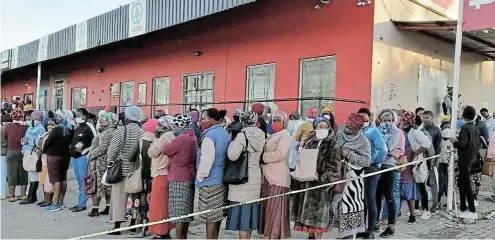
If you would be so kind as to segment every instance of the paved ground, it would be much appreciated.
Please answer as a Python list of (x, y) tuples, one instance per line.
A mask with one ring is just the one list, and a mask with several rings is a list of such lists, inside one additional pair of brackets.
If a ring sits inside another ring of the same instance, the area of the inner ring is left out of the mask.
[[(58, 212), (50, 213), (45, 213), (38, 207), (34, 205), (22, 206), (17, 203), (11, 203), (3, 201), (1, 204), (1, 239), (60, 239), (69, 238), (106, 230), (112, 228), (112, 224), (107, 222), (107, 217), (91, 218), (87, 217), (87, 212), (73, 213), (66, 209)], [(417, 224), (413, 225), (407, 225), (406, 218), (399, 219), (397, 225), (395, 239), (433, 239), (477, 238), (475, 239), (490, 238), (494, 238), (495, 234), (495, 220), (479, 220), (474, 224), (467, 225), (458, 222), (443, 211), (433, 217), (432, 219), (425, 221), (418, 220)], [(485, 191), (481, 191), (480, 204), (478, 211), (482, 217), (486, 216), (495, 209), (495, 204), (489, 200), (491, 186), (488, 179), (484, 179)], [(69, 189), (66, 199), (66, 203), (69, 207), (76, 203), (77, 185), (73, 179), (69, 183)], [(189, 237), (193, 239), (204, 239), (205, 234), (204, 225), (197, 225), (190, 228)], [(234, 239), (238, 237), (235, 232), (222, 230), (220, 237), (226, 239)], [(307, 235), (293, 231), (293, 239), (304, 239)], [(329, 233), (324, 238), (333, 238), (337, 237), (335, 234)], [(125, 238), (132, 237), (127, 233), (117, 238)], [(104, 235), (97, 238), (116, 238)], [(254, 235), (253, 238), (260, 238), (260, 235)], [(172, 231), (172, 237), (176, 236)]]

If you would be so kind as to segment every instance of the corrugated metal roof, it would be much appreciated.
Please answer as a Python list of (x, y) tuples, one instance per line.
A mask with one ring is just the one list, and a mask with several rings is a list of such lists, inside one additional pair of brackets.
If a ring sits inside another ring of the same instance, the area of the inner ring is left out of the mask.
[[(129, 38), (130, 26), (130, 10), (130, 6), (135, 3), (131, 3), (85, 21), (87, 22), (87, 30), (86, 34), (81, 34), (80, 29), (77, 29), (76, 24), (49, 35), (46, 54), (47, 60), (53, 59), (69, 55), (76, 52), (76, 43), (79, 47), (83, 38), (84, 42), (83, 49), (88, 49), (123, 40)], [(146, 1), (144, 31), (133, 35), (134, 36), (159, 30), (213, 14), (256, 1), (257, 0), (142, 0), (139, 2)], [(19, 46), (17, 68), (32, 64), (38, 62), (38, 58), (39, 38), (38, 40)]]

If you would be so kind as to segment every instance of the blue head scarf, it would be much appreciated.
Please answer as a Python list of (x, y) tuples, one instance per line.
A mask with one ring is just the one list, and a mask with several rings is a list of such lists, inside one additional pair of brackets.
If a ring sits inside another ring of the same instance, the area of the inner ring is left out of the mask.
[(316, 129), (317, 125), (321, 122), (324, 122), (328, 124), (329, 128), (331, 128), (331, 124), (329, 120), (327, 118), (323, 117), (320, 117), (316, 118), (313, 122), (313, 129)]
[(62, 127), (64, 131), (64, 136), (68, 135), (70, 130), (72, 129), (72, 126), (69, 120), (72, 118), (73, 118), (73, 114), (70, 110), (66, 110), (60, 111), (62, 110), (57, 110), (56, 115), (60, 117), (62, 119), (58, 119), (57, 117), (57, 122), (58, 126)]

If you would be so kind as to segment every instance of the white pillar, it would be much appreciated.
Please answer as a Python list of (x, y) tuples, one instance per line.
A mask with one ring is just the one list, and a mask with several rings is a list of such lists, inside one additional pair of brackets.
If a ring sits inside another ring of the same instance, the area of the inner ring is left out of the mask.
[[(42, 63), (40, 61), (38, 64), (37, 70), (37, 74), (36, 91), (36, 102), (35, 109), (41, 110), (40, 109), (40, 93), (41, 75), (41, 67)], [(44, 108), (43, 110), (45, 110)]]
[[(459, 88), (460, 72), (460, 68), (462, 45), (462, 32), (463, 16), (463, 12), (464, 0), (459, 0), (458, 11), (458, 16), (456, 30), (456, 37), (454, 59), (454, 70), (452, 105), (451, 131), (456, 134), (457, 128), (457, 115), (459, 100), (458, 101)], [(452, 205), (454, 186), (454, 162), (452, 159), (449, 163), (448, 183), (447, 202), (447, 210), (452, 211)]]

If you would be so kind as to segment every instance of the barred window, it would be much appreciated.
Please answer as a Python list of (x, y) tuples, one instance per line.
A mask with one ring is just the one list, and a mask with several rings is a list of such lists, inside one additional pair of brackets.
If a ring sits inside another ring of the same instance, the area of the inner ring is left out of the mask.
[(213, 107), (211, 104), (201, 104), (204, 103), (209, 103), (213, 102), (214, 92), (214, 72), (204, 72), (206, 73), (201, 73), (184, 75), (182, 85), (183, 86), (182, 103), (195, 103), (191, 105), (184, 105), (182, 110), (185, 112), (192, 108), (195, 108), (201, 111), (201, 110)]
[[(275, 63), (271, 63), (269, 64), (255, 65), (247, 67), (247, 83), (246, 100), (265, 100), (274, 98), (275, 71)], [(252, 104), (247, 104), (246, 109), (249, 109)]]
[(168, 106), (169, 102), (170, 88), (170, 77), (155, 77), (157, 78), (153, 78), (153, 104), (160, 105), (165, 105), (163, 106), (153, 107), (153, 115), (156, 111), (156, 109), (161, 109), (167, 112), (168, 114)]
[[(304, 59), (300, 60), (300, 98), (315, 97), (335, 97), (336, 65), (336, 56), (325, 56), (323, 57)], [(300, 104), (300, 109), (303, 114), (310, 108), (317, 108), (319, 111), (322, 106), (332, 106), (334, 105), (333, 101), (323, 100), (324, 101), (313, 100), (309, 101), (303, 101)]]

